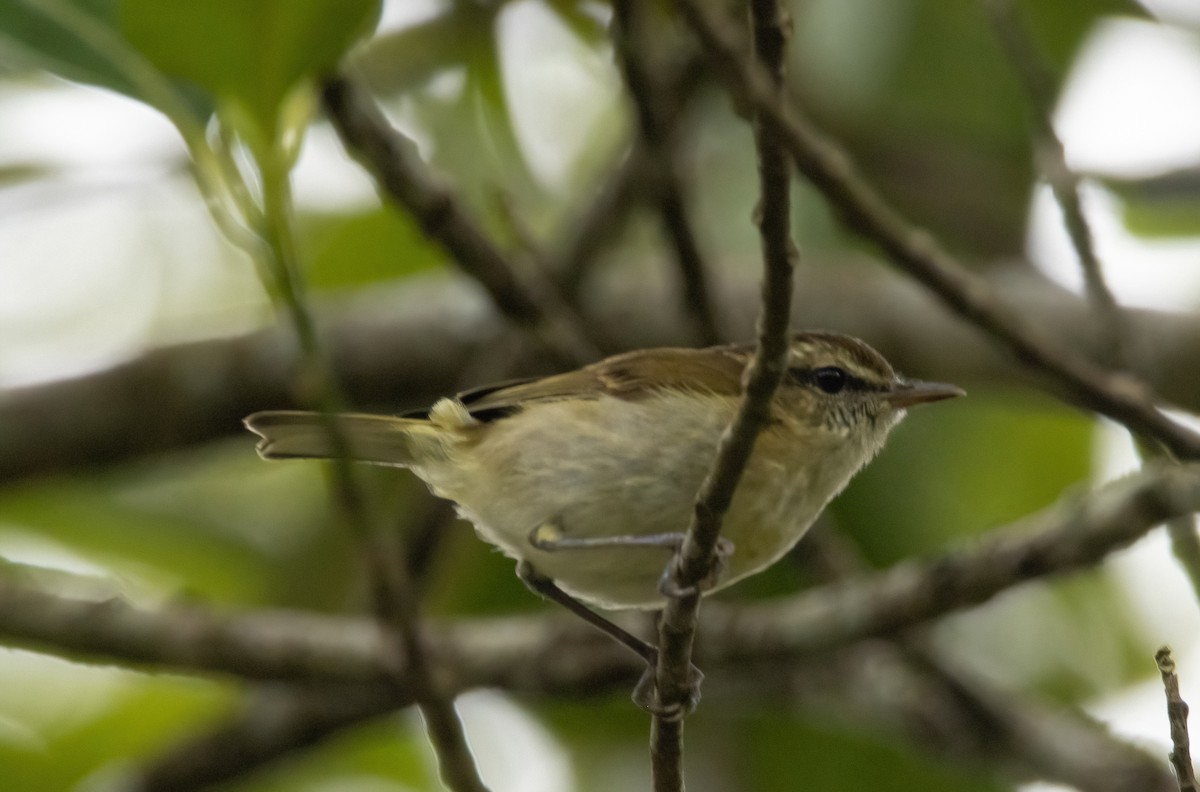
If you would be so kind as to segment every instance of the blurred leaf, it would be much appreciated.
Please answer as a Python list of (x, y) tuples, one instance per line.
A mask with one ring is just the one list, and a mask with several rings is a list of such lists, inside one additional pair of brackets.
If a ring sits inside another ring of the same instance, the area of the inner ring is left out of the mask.
[(120, 23), (125, 35), (162, 71), (197, 84), (221, 101), (229, 102), (250, 120), (263, 140), (274, 140), (278, 131), (281, 109), (288, 93), (299, 83), (331, 68), (355, 39), (373, 29), (381, 11), (381, 0), (142, 0), (121, 0)]
[(1148, 238), (1170, 238), (1200, 236), (1200, 168), (1187, 168), (1139, 179), (1101, 178), (1102, 183), (1121, 199), (1122, 219), (1127, 229), (1136, 235)]
[[(79, 789), (83, 781), (116, 772), (122, 763), (131, 763), (162, 750), (228, 709), (231, 687), (195, 679), (130, 672), (115, 673), (112, 669), (67, 665), (54, 658), (46, 657), (47, 674), (27, 673), (22, 681), (30, 693), (44, 698), (46, 711), (68, 705), (63, 696), (91, 697), (87, 689), (94, 688), (98, 712), (85, 712), (80, 722), (43, 730), (49, 739), (42, 750), (22, 750), (0, 743), (0, 766), (5, 789), (68, 792)], [(64, 677), (72, 680), (71, 684), (63, 684)]]
[(896, 430), (879, 458), (868, 466), (830, 508), (840, 527), (851, 535), (875, 563), (890, 564), (908, 556), (934, 552), (966, 536), (974, 535), (1048, 506), (1068, 489), (1086, 481), (1091, 469), (1092, 423), (1088, 417), (1047, 401), (982, 394), (916, 411)]
[(358, 214), (334, 216), (315, 216), (307, 218), (303, 226), (308, 246), (314, 251), (309, 255), (308, 282), (314, 289), (330, 289), (361, 286), (402, 277), (446, 265), (446, 255), (442, 249), (432, 243), (408, 215), (389, 203)]
[[(109, 88), (141, 101), (149, 101), (126, 68), (130, 68), (129, 51), (118, 29), (118, 0), (18, 0), (0, 4), (0, 62), (8, 61), (45, 70), (62, 78)], [(211, 112), (211, 102), (189, 86), (169, 86), (173, 99), (204, 118)]]
[[(0, 5), (0, 57), (27, 61), (31, 65), (45, 69), (64, 78), (108, 87), (130, 96), (136, 96), (137, 92), (109, 58), (60, 25), (45, 9), (37, 9), (37, 2), (29, 3), (18, 0), (10, 0)], [(118, 0), (60, 0), (61, 4), (86, 15), (105, 28), (115, 31)]]
[(387, 95), (411, 93), (440, 73), (461, 68), (471, 59), (472, 50), (494, 37), (495, 18), (503, 4), (447, 3), (440, 13), (416, 24), (385, 33), (372, 39), (355, 58), (355, 65), (376, 92)]
[(22, 532), (63, 546), (64, 550), (112, 570), (116, 576), (163, 591), (226, 603), (304, 606), (325, 610), (344, 608), (348, 581), (353, 579), (355, 567), (348, 538), (333, 530), (317, 465), (266, 466), (242, 447), (232, 456), (219, 446), (210, 453), (158, 459), (151, 463), (98, 478), (48, 480), (0, 492), (0, 520), (20, 548)]

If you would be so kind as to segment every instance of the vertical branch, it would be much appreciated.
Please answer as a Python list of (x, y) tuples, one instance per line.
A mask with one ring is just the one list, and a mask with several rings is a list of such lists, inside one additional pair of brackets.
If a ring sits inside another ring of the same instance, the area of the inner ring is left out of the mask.
[[(755, 215), (761, 233), (765, 268), (756, 352), (744, 376), (744, 394), (732, 422), (721, 437), (714, 463), (698, 492), (693, 515), (683, 543), (670, 568), (670, 582), (679, 594), (669, 598), (660, 623), (659, 654), (655, 675), (659, 709), (652, 721), (651, 750), (655, 792), (682, 790), (683, 705), (695, 683), (691, 663), (700, 597), (699, 586), (712, 568), (722, 522), (760, 431), (769, 420), (771, 399), (781, 379), (788, 353), (787, 333), (792, 291), (793, 249), (790, 238), (790, 169), (774, 129), (755, 119), (755, 135), (759, 154), (760, 202)], [(781, 90), (786, 22), (776, 0), (751, 0), (751, 14), (756, 54), (773, 78), (776, 90)], [(680, 8), (687, 17), (695, 16), (694, 2), (684, 2)]]
[(679, 166), (675, 113), (669, 112), (667, 97), (647, 55), (655, 49), (650, 44), (647, 14), (650, 9), (643, 0), (616, 0), (614, 7), (617, 34), (616, 42), (626, 82), (634, 102), (645, 155), (641, 162), (650, 174), (663, 230), (673, 246), (681, 280), (685, 310), (698, 340), (705, 345), (717, 344), (721, 339), (705, 266), (688, 212)]
[(374, 523), (362, 489), (351, 468), (348, 439), (334, 415), (344, 404), (339, 388), (323, 352), (304, 291), (293, 223), (289, 162), (277, 146), (262, 157), (264, 258), (281, 296), (287, 316), (300, 343), (302, 364), (301, 386), (317, 407), (334, 453), (331, 462), (332, 488), (344, 519), (357, 536), (363, 552), (373, 609), (386, 641), (389, 665), (395, 683), (404, 680), (411, 689), (437, 754), (443, 780), (454, 792), (487, 792), (470, 753), (462, 726), (452, 704), (440, 695), (428, 665), (427, 653), (419, 631), (411, 577)]
[(1168, 757), (1176, 775), (1180, 792), (1198, 792), (1200, 785), (1197, 781), (1190, 753), (1190, 744), (1187, 721), (1189, 708), (1181, 696), (1173, 658), (1169, 647), (1163, 646), (1155, 654), (1156, 663), (1163, 680), (1167, 704), (1167, 712), (1173, 749)]

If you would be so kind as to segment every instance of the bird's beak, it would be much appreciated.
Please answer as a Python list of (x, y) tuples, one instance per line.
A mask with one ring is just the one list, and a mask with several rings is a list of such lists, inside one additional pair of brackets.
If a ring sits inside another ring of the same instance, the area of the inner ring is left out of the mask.
[(892, 389), (884, 398), (893, 406), (901, 409), (917, 404), (939, 401), (966, 395), (965, 391), (961, 388), (952, 384), (920, 381), (908, 381)]

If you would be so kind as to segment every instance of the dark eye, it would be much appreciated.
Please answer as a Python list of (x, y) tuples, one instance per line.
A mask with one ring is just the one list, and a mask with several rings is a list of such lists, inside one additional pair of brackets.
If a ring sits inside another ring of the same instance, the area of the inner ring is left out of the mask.
[(843, 369), (836, 367), (823, 367), (816, 369), (812, 372), (813, 381), (819, 389), (829, 394), (835, 394), (843, 390), (847, 384), (848, 376)]

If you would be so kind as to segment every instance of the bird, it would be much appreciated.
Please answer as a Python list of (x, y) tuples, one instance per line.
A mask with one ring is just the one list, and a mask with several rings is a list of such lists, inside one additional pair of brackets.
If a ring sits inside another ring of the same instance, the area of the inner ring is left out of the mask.
[[(336, 414), (352, 460), (409, 468), (437, 495), (451, 501), (482, 537), (580, 601), (605, 609), (654, 609), (664, 604), (659, 578), (688, 525), (697, 490), (713, 462), (718, 442), (739, 404), (742, 376), (754, 352), (753, 344), (731, 344), (700, 349), (658, 348), (621, 353), (569, 372), (481, 387), (437, 401), (431, 408), (400, 415)], [(759, 436), (723, 524), (723, 568), (706, 592), (720, 590), (771, 565), (795, 545), (826, 505), (879, 450), (908, 407), (964, 395), (958, 386), (905, 379), (869, 344), (847, 335), (812, 330), (791, 336), (783, 378), (771, 401), (769, 422)], [(257, 450), (264, 459), (332, 458), (335, 446), (318, 412), (264, 411), (247, 416), (244, 424), (261, 438)]]

